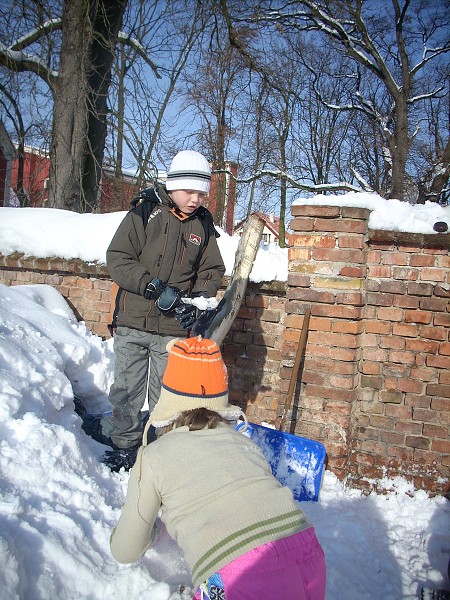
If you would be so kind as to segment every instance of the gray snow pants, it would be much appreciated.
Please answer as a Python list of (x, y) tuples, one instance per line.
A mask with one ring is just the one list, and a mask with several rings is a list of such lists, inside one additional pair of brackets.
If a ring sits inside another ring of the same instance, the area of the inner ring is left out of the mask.
[(150, 414), (159, 399), (162, 377), (164, 373), (168, 357), (166, 345), (174, 336), (146, 332), (122, 326), (118, 326), (114, 335), (114, 353), (115, 357), (114, 382), (110, 390), (109, 399), (113, 407), (112, 416), (103, 417), (101, 421), (101, 429), (103, 434), (109, 437), (117, 447), (122, 448), (132, 447), (141, 441), (142, 431), (141, 410), (145, 402), (148, 380), (148, 400)]

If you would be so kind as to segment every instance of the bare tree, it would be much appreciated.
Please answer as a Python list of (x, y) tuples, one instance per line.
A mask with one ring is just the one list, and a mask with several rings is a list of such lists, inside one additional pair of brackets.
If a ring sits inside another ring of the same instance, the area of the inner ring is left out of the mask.
[[(67, 0), (64, 4), (61, 17), (43, 21), (43, 10), (37, 12), (38, 22), (36, 27), (12, 42), (9, 46), (0, 45), (0, 63), (12, 71), (33, 73), (47, 83), (53, 95), (53, 129), (50, 153), (50, 171), (49, 194), (51, 205), (58, 208), (67, 208), (71, 210), (91, 210), (95, 208), (106, 134), (106, 122), (107, 100), (111, 77), (111, 67), (118, 35), (127, 0)], [(48, 39), (52, 32), (62, 31), (60, 44)], [(29, 52), (41, 41), (38, 53)], [(60, 48), (55, 55), (55, 46)], [(33, 7), (29, 7), (30, 12), (34, 13)]]
[(184, 74), (183, 79), (187, 92), (187, 101), (192, 103), (199, 117), (200, 127), (196, 136), (202, 149), (206, 153), (213, 164), (216, 171), (216, 194), (215, 219), (218, 224), (225, 227), (225, 203), (227, 183), (226, 163), (229, 156), (230, 143), (235, 138), (235, 130), (233, 126), (235, 119), (234, 113), (242, 85), (243, 64), (239, 53), (229, 45), (227, 38), (223, 34), (223, 25), (219, 19), (214, 19), (212, 25), (209, 30), (210, 34), (209, 42), (199, 54), (198, 62), (195, 68), (188, 69)]
[[(383, 143), (383, 158), (390, 177), (389, 197), (403, 198), (408, 156), (417, 125), (410, 122), (411, 108), (427, 99), (438, 97), (444, 88), (438, 78), (430, 86), (430, 78), (423, 75), (432, 73), (435, 66), (450, 48), (448, 40), (448, 12), (440, 5), (414, 0), (406, 0), (401, 6), (398, 0), (375, 5), (352, 0), (330, 0), (325, 3), (309, 0), (292, 1), (281, 6), (268, 1), (235, 3), (222, 0), (221, 5), (228, 24), (231, 43), (241, 51), (254, 69), (267, 74), (267, 67), (256, 44), (250, 46), (239, 35), (238, 27), (245, 25), (266, 34), (268, 29), (274, 36), (277, 32), (287, 30), (305, 34), (309, 32), (316, 36), (325, 35), (336, 51), (344, 54), (353, 64), (353, 92), (346, 105), (335, 105), (321, 95), (322, 101), (330, 107), (339, 110), (359, 111), (377, 124)], [(374, 82), (389, 100), (388, 104), (378, 103), (378, 95), (370, 97), (365, 95), (368, 81)], [(317, 82), (321, 75), (316, 73)]]

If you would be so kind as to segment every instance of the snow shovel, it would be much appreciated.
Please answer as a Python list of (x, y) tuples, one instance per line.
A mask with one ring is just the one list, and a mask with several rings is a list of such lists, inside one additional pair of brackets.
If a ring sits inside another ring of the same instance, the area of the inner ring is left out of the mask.
[[(271, 467), (272, 472), (279, 482), (292, 490), (294, 497), (297, 501), (318, 501), (326, 456), (325, 447), (320, 442), (298, 436), (260, 425), (249, 422), (248, 427), (243, 433), (257, 443)], [(237, 429), (242, 428), (242, 424), (238, 424)]]
[[(288, 396), (285, 406), (279, 430), (260, 425), (249, 423), (248, 428), (244, 433), (258, 444), (271, 467), (273, 475), (283, 484), (291, 489), (297, 501), (318, 501), (319, 494), (326, 457), (325, 447), (320, 442), (295, 435), (282, 431), (287, 413), (290, 409), (299, 369), (305, 347), (310, 314), (309, 306), (306, 311), (289, 387)], [(237, 430), (243, 426), (238, 425)]]

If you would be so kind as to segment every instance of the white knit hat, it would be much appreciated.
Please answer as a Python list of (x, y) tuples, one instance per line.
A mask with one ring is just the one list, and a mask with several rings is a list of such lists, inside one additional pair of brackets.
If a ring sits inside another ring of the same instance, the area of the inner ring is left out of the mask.
[(192, 190), (202, 192), (207, 194), (210, 190), (211, 170), (208, 162), (204, 156), (198, 152), (191, 150), (184, 150), (176, 154), (167, 173), (166, 189), (170, 191), (177, 190)]

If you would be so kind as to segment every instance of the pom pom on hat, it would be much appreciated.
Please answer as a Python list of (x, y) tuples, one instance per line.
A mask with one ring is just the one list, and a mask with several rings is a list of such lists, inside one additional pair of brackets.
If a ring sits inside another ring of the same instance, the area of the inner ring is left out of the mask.
[(167, 347), (169, 354), (167, 366), (162, 381), (162, 386), (159, 400), (151, 414), (149, 419), (155, 427), (163, 427), (174, 421), (184, 411), (199, 408), (207, 408), (220, 414), (227, 419), (239, 418), (242, 412), (239, 407), (228, 404), (228, 389), (227, 372), (219, 347), (213, 340), (199, 337), (171, 341)]
[(192, 190), (202, 192), (208, 194), (210, 190), (211, 170), (208, 162), (204, 156), (198, 152), (191, 150), (185, 150), (176, 154), (167, 173), (166, 189), (169, 191), (178, 190)]

